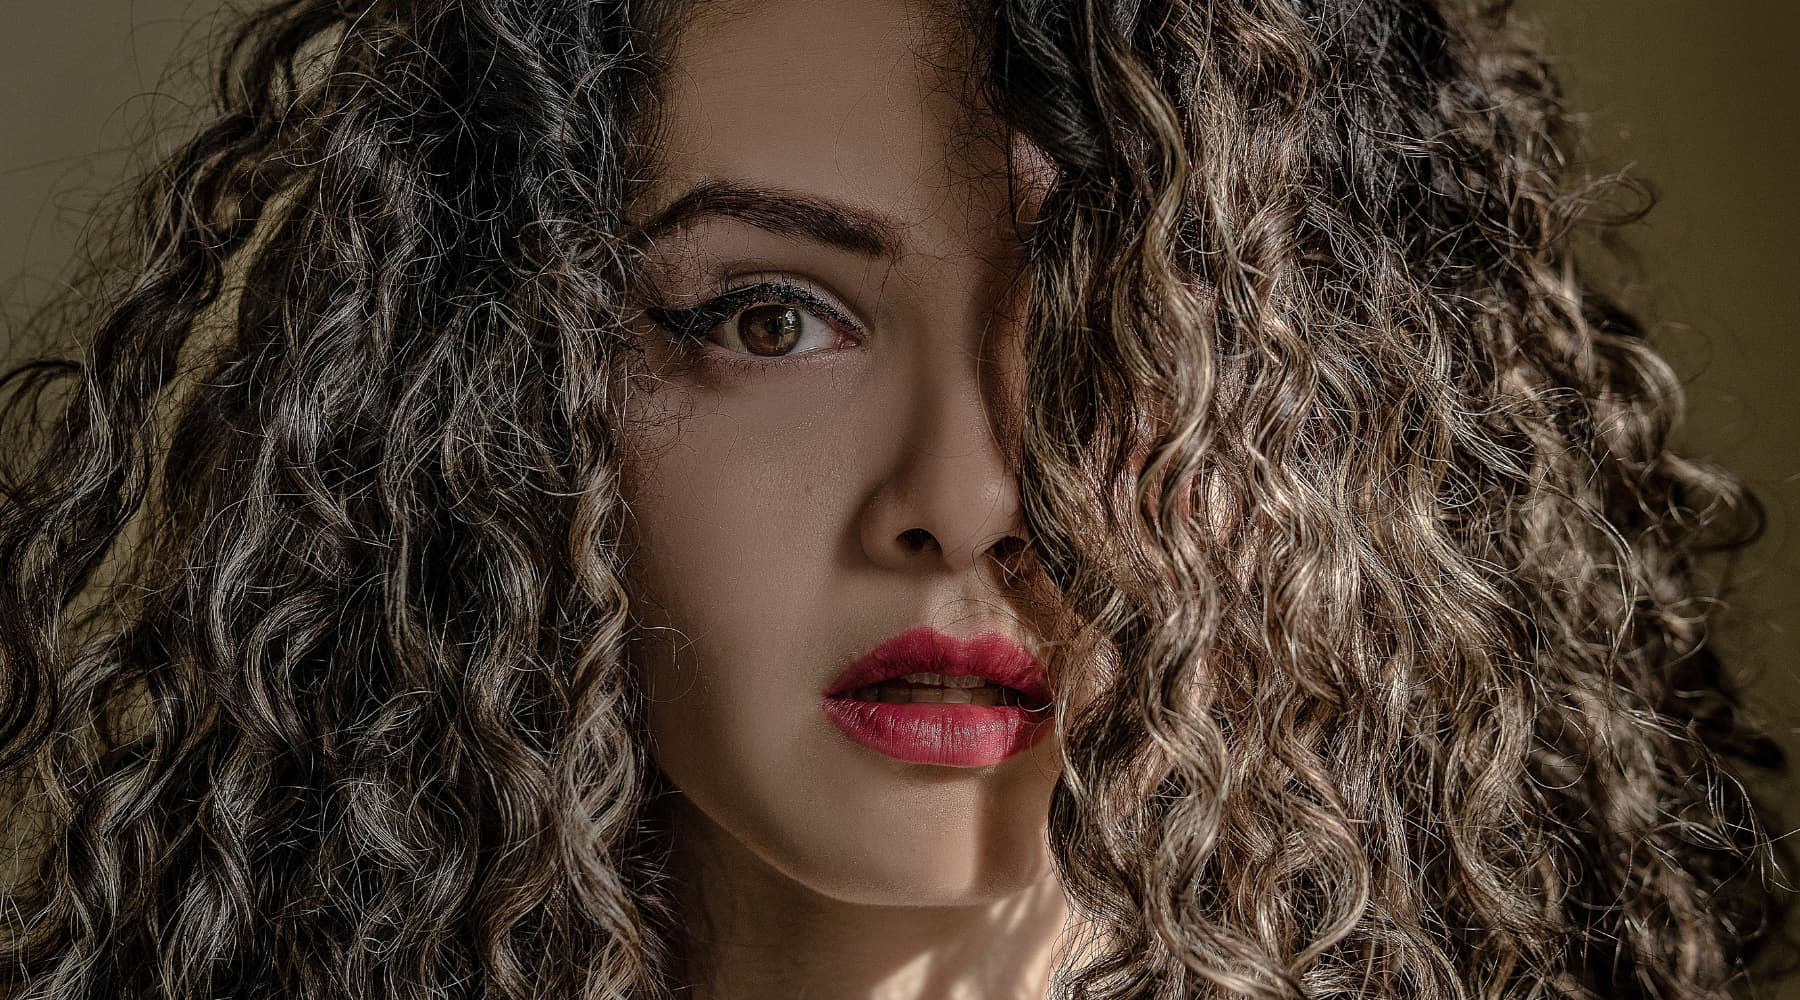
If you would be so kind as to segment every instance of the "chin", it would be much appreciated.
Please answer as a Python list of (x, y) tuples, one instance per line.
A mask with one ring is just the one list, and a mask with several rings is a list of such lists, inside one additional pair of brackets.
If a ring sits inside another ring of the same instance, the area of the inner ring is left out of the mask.
[(990, 904), (1020, 894), (1054, 877), (1054, 868), (1041, 834), (1024, 849), (1006, 846), (979, 852), (969, 839), (959, 839), (955, 845), (934, 851), (888, 852), (872, 846), (852, 857), (840, 852), (809, 851), (785, 858), (767, 858), (774, 867), (817, 894), (844, 903), (873, 906), (922, 907), (960, 907)]

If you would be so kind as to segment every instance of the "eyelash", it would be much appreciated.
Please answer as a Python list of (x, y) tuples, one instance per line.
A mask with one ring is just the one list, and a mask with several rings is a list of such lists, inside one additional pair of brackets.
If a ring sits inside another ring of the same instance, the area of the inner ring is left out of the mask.
[(751, 306), (774, 303), (803, 306), (830, 325), (860, 338), (863, 334), (862, 328), (842, 311), (811, 290), (788, 281), (766, 280), (722, 290), (720, 294), (695, 306), (684, 308), (651, 307), (645, 312), (653, 322), (676, 337), (682, 349), (700, 352), (705, 363), (740, 372), (767, 371), (770, 367), (794, 363), (796, 359), (814, 351), (774, 358), (753, 358), (724, 350), (708, 351), (706, 337), (716, 328)]

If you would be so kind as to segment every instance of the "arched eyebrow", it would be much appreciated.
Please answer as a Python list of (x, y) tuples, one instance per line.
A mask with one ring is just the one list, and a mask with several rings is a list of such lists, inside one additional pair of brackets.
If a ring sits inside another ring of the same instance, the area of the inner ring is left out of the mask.
[(878, 213), (813, 195), (722, 180), (708, 180), (695, 185), (632, 231), (631, 238), (640, 245), (711, 215), (737, 219), (779, 235), (802, 238), (864, 256), (899, 259), (904, 245), (897, 222)]

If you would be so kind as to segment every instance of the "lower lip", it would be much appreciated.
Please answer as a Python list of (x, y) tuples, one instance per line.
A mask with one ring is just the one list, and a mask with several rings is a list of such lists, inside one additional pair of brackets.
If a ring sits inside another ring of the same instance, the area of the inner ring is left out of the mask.
[(845, 697), (825, 697), (823, 711), (840, 730), (860, 744), (904, 762), (975, 768), (997, 763), (1030, 748), (1049, 731), (1050, 711), (1031, 712), (1019, 706), (928, 703), (889, 703), (860, 701)]

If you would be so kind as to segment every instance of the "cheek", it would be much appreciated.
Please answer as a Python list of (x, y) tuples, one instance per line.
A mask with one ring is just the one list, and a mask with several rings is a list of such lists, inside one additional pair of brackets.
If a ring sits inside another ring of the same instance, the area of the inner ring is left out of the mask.
[(757, 823), (754, 806), (775, 801), (782, 793), (782, 775), (794, 772), (795, 732), (807, 726), (807, 659), (794, 655), (796, 637), (812, 609), (781, 585), (819, 574), (802, 548), (758, 515), (763, 501), (726, 485), (726, 476), (742, 475), (723, 455), (682, 447), (637, 485), (634, 550), (627, 584), (635, 621), (632, 662), (646, 700), (644, 719), (653, 761), (673, 785), (721, 825), (740, 834)]
[(818, 475), (806, 462), (817, 449), (799, 445), (786, 455), (746, 447), (734, 434), (686, 434), (653, 464), (628, 471), (624, 492), (630, 511), (628, 537), (631, 576), (653, 598), (704, 617), (736, 612), (761, 622), (774, 622), (802, 610), (793, 605), (808, 598), (809, 584), (830, 570), (831, 539), (841, 535), (843, 514), (832, 510), (831, 486), (814, 486)]
[(746, 384), (717, 389), (694, 384), (698, 377), (678, 373), (654, 392), (636, 394), (623, 445), (622, 492), (631, 513), (628, 522), (634, 572), (650, 593), (715, 626), (725, 617), (740, 618), (757, 627), (778, 628), (822, 611), (815, 604), (829, 599), (833, 575), (844, 572), (845, 540), (853, 540), (859, 503), (873, 472), (857, 445), (873, 409), (853, 405), (854, 387), (811, 373), (751, 377)]
[(811, 664), (795, 656), (820, 630), (833, 569), (831, 540), (840, 536), (842, 516), (828, 509), (840, 500), (814, 485), (815, 472), (806, 464), (820, 449), (803, 445), (779, 451), (754, 446), (755, 432), (744, 422), (716, 414), (696, 414), (683, 422), (676, 436), (637, 439), (621, 488), (631, 512), (627, 529), (627, 586), (640, 636), (633, 653), (649, 704), (652, 734), (664, 753), (701, 757), (773, 739), (766, 730), (791, 722), (795, 705), (781, 703), (781, 692), (813, 684), (804, 672)]

